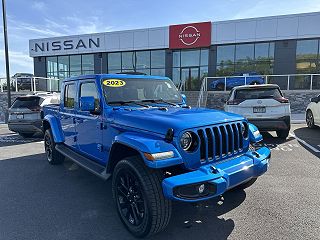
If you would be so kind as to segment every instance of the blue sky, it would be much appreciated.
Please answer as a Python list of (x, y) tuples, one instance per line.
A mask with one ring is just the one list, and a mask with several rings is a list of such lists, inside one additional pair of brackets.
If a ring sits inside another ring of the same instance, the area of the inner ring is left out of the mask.
[[(32, 59), (28, 55), (28, 40), (35, 38), (49, 37), (130, 29), (162, 26), (181, 23), (207, 21), (214, 21), (236, 19), (298, 13), (320, 11), (320, 0), (204, 0), (191, 1), (173, 0), (163, 0), (159, 1), (143, 0), (93, 0), (89, 1), (81, 0), (7, 0), (7, 10), (11, 74), (12, 75), (17, 72), (33, 72), (33, 64)], [(5, 76), (3, 33), (1, 16), (0, 57), (0, 77)]]

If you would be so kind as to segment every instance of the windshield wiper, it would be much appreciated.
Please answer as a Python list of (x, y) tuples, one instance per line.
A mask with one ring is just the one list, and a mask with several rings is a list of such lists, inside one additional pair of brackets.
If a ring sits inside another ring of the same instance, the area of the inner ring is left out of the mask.
[(137, 105), (140, 106), (147, 108), (151, 108), (149, 107), (151, 106), (143, 104), (133, 100), (129, 101), (116, 101), (108, 102), (108, 104), (114, 104), (127, 105), (132, 103)]
[(144, 99), (146, 100), (141, 100), (141, 102), (145, 102), (158, 103), (164, 103), (174, 106), (178, 106), (180, 105), (167, 101), (166, 101), (162, 99)]

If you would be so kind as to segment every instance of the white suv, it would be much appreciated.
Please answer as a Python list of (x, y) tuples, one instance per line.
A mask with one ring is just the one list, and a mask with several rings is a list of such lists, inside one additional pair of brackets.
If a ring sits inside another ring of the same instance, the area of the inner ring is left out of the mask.
[(307, 107), (306, 112), (306, 118), (307, 126), (310, 128), (314, 128), (316, 124), (317, 125), (320, 126), (320, 95), (318, 96), (310, 99), (310, 101), (311, 101)]
[(250, 122), (257, 126), (260, 131), (276, 131), (278, 138), (286, 139), (290, 130), (290, 119), (291, 113), (289, 100), (284, 97), (278, 85), (272, 84), (264, 84), (262, 85), (253, 85), (236, 87), (232, 89), (225, 105), (225, 111), (239, 114), (247, 118), (249, 122)]

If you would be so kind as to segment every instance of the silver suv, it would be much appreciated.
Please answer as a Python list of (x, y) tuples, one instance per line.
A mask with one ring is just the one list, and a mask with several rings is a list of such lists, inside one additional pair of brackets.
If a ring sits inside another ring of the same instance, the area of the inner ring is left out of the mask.
[(60, 99), (60, 95), (53, 93), (35, 93), (37, 94), (22, 96), (17, 98), (13, 103), (11, 107), (8, 112), (9, 112), (8, 126), (9, 130), (10, 130), (19, 134), (23, 137), (32, 137), (36, 133), (42, 133), (41, 126), (42, 128), (42, 107), (46, 105), (53, 104), (59, 104)]

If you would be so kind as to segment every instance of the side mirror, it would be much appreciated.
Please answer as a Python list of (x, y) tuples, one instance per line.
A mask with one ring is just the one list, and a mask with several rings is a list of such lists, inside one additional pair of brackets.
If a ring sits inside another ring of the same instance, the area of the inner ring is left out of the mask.
[(88, 111), (90, 112), (95, 111), (95, 101), (94, 97), (90, 96), (86, 97), (81, 97), (80, 100), (80, 110), (83, 111)]
[(187, 98), (185, 94), (181, 94), (182, 100), (185, 105), (187, 102)]

